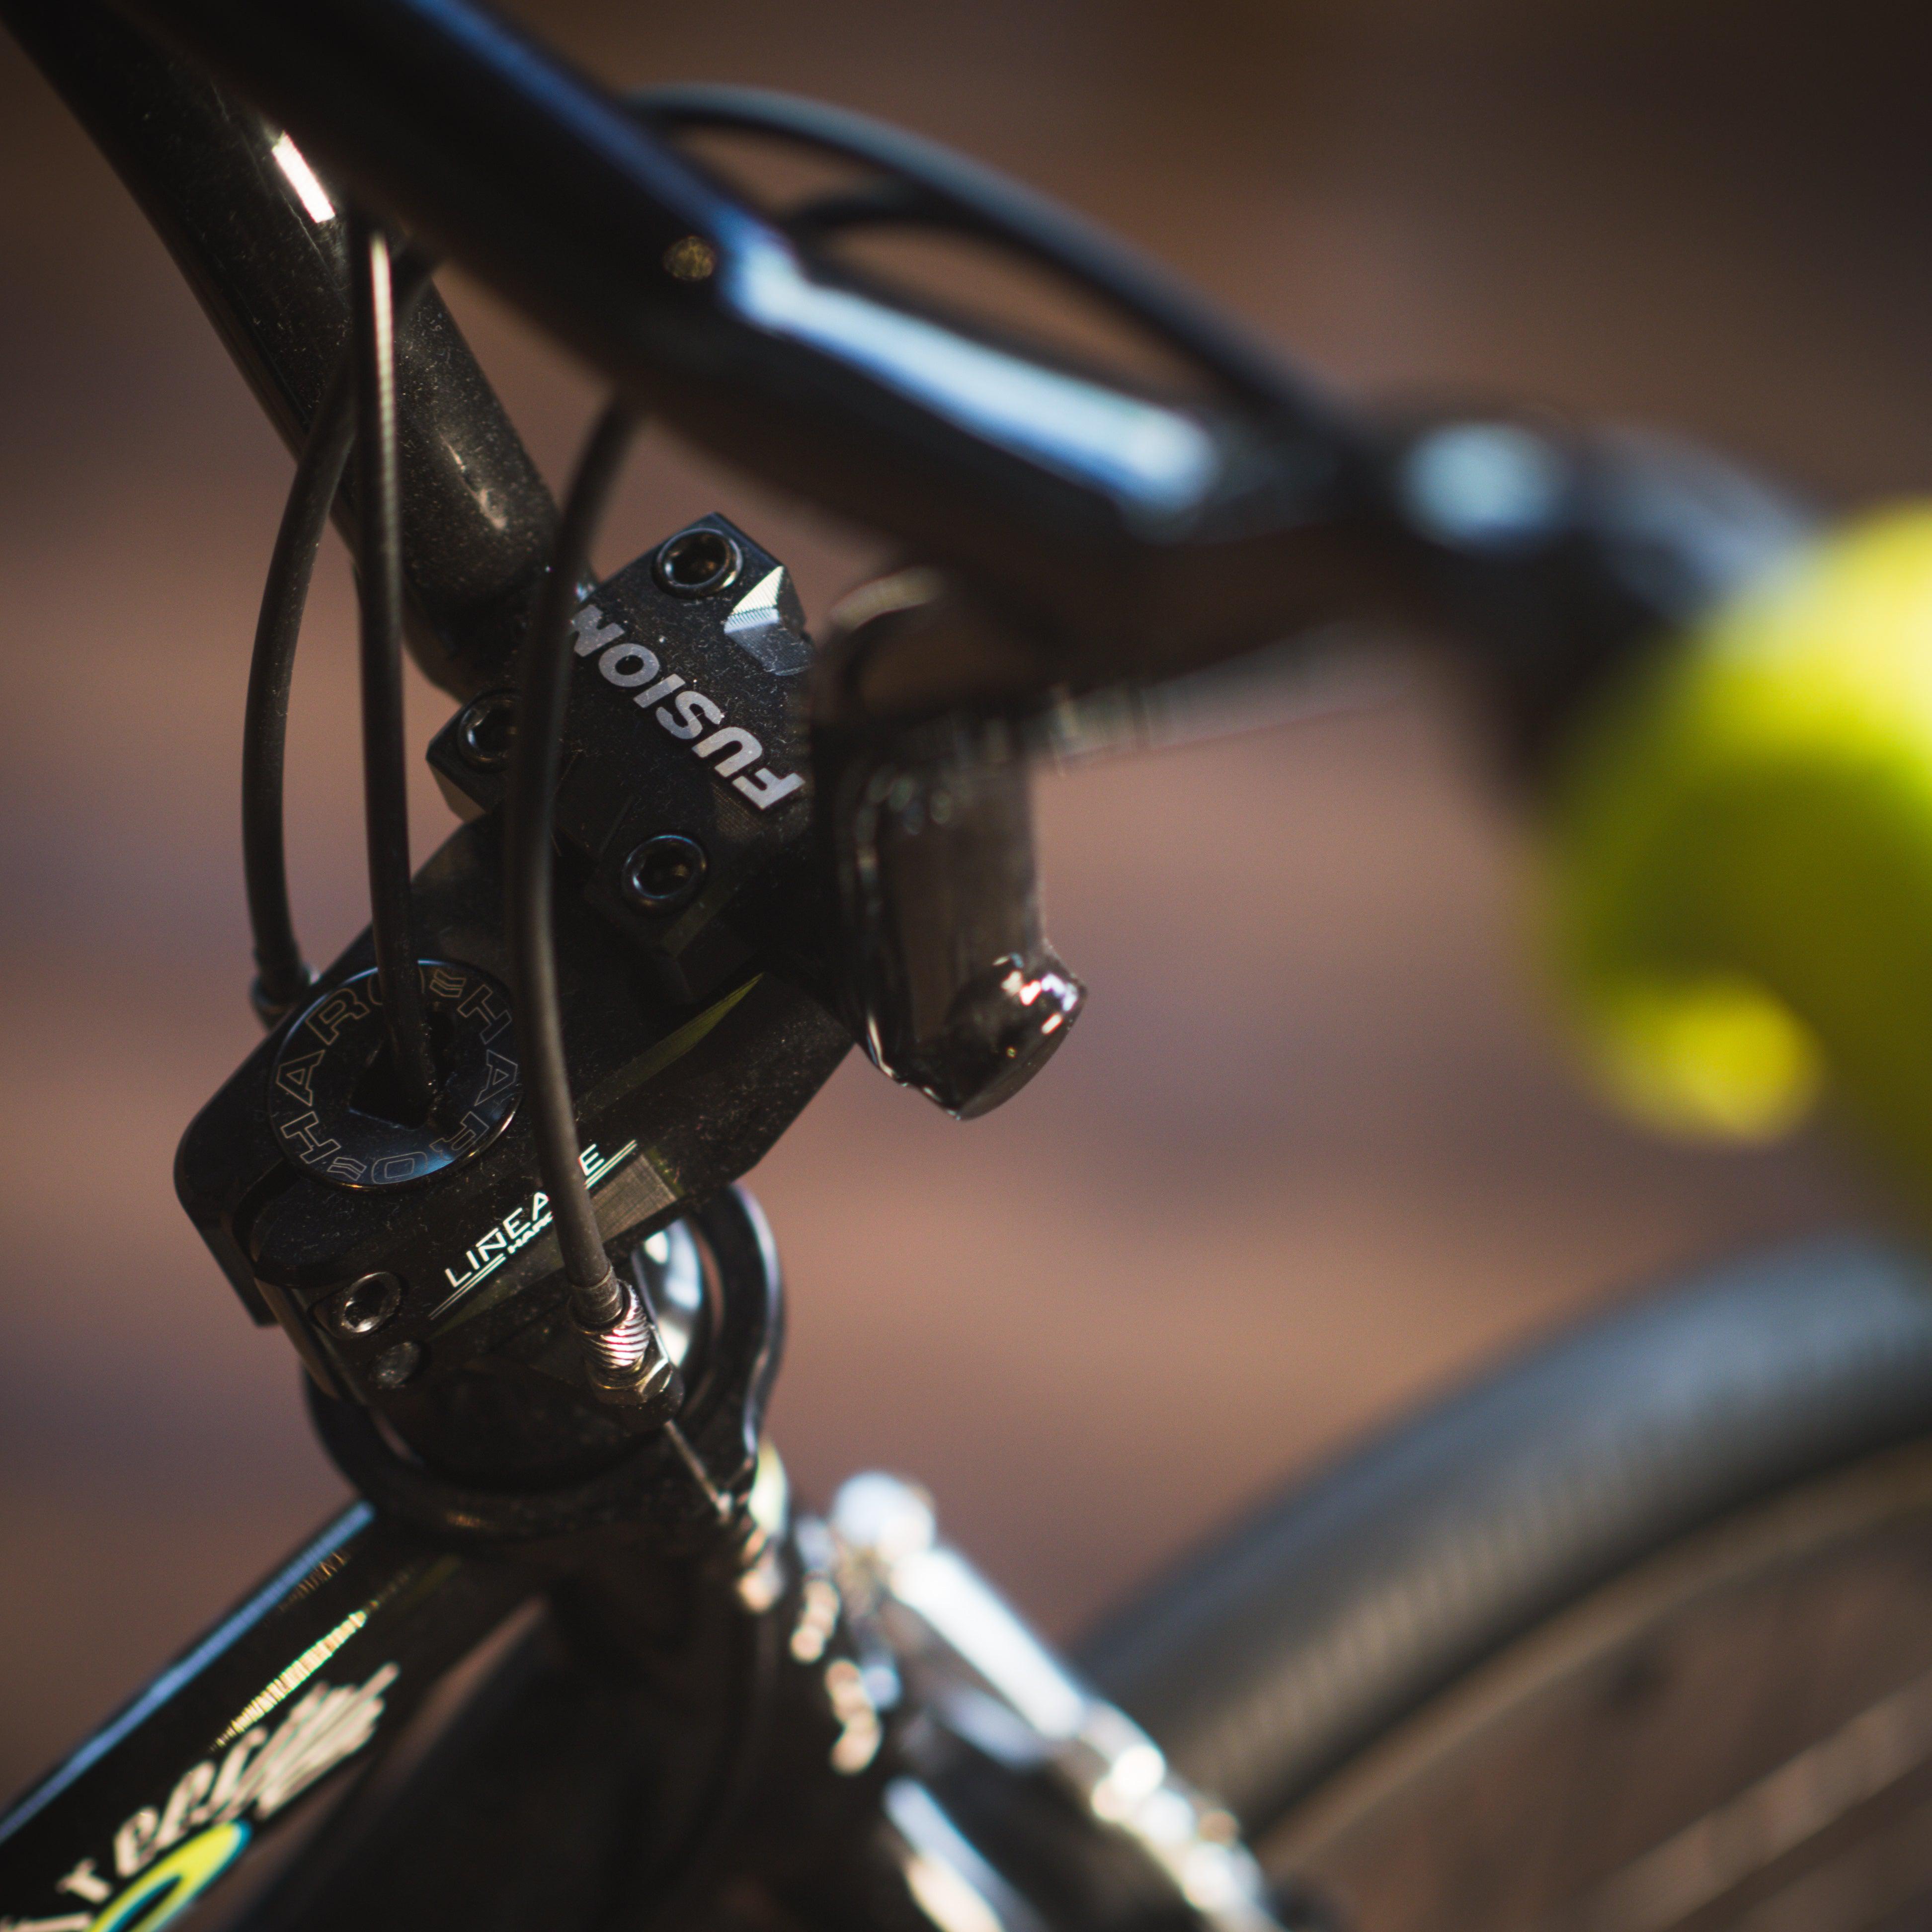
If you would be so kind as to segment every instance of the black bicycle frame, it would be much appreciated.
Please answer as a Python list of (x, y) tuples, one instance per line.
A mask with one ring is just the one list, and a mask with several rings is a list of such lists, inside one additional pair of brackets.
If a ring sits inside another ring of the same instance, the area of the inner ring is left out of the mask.
[(380, 1754), (446, 1672), (538, 1588), (533, 1574), (512, 1564), (439, 1547), (358, 1502), (332, 1523), (0, 1819), (0, 1882), (8, 1906), (38, 1915), (16, 1922), (43, 1930), (126, 1924), (181, 1910), (304, 1809), (300, 1802)]
[[(958, 571), (1016, 644), (1024, 668), (1007, 699), (1185, 670), (1340, 611), (1352, 616), (1401, 601), (1414, 540), (1391, 516), (1372, 440), (1296, 376), (1282, 374), (1268, 398), (1178, 399), (1021, 349), (837, 272), (649, 130), (624, 104), (490, 15), (456, 0), (130, 0), (126, 11), (184, 50), (169, 52), (92, 0), (0, 0), (0, 12), (94, 134), (165, 238), (271, 416), (292, 443), (306, 431), (348, 330), (334, 198), (343, 188), (470, 269), (697, 442)], [(171, 1917), (398, 1736), (440, 1677), (538, 1594), (614, 1682), (726, 1628), (738, 1585), (608, 1522), (515, 1560), (380, 1519), (361, 1503), (305, 1549), (0, 1821), (0, 1902), (26, 1932), (134, 1932)], [(453, 323), (431, 296), (404, 332), (398, 383), (413, 646), (432, 677), (464, 698), (503, 684), (551, 551), (555, 510)], [(597, 1700), (572, 1694), (584, 1731), (504, 1720), (467, 1769), (537, 1802), (536, 1762), (602, 1776), (621, 1756), (591, 1748)], [(729, 1759), (728, 1671), (708, 1654), (694, 1664), (674, 1734), (701, 1741), (700, 1761)], [(824, 1788), (802, 1773), (788, 1786), (806, 1832), (834, 1838), (823, 1738), (812, 1744)], [(709, 1785), (663, 1796), (666, 1832), (732, 1810)], [(603, 1779), (610, 1830), (650, 1838), (626, 1768)], [(656, 1684), (602, 1720), (647, 1745)], [(1612, 643), (1652, 622), (1613, 606)], [(502, 1852), (473, 1822), (452, 1846)], [(568, 1862), (580, 1810), (555, 1838)], [(1545, 601), (1568, 614), (1568, 578)]]

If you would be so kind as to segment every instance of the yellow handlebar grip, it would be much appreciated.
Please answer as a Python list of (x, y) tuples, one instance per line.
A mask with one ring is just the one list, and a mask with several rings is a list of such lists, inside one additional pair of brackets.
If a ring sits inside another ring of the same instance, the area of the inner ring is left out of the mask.
[(1932, 1212), (1932, 506), (1887, 512), (1840, 530), (1745, 592), (1676, 646), (1649, 658), (1577, 728), (1557, 778), (1547, 843), (1547, 940), (1589, 1058), (1613, 1095), (1648, 1120), (1682, 1130), (1762, 1138), (1789, 1129), (1827, 1085), (1924, 1211)]

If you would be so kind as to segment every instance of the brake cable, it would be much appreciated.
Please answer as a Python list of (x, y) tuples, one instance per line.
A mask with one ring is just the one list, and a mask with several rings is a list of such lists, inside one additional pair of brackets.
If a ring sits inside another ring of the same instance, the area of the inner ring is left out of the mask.
[[(266, 1024), (277, 1022), (301, 1000), (314, 977), (295, 933), (287, 880), (284, 805), (286, 734), (293, 664), (315, 561), (356, 437), (354, 350), (346, 341), (334, 366), (301, 452), (275, 539), (254, 634), (244, 710), (242, 754), (242, 839), (244, 880), (257, 972), (250, 998)], [(396, 256), (392, 264), (391, 307), (399, 330), (430, 284), (432, 262), (414, 247)]]

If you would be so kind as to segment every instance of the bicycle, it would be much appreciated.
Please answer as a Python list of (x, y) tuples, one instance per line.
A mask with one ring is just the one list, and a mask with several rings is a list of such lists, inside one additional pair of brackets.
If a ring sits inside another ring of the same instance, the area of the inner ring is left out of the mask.
[[(1120, 694), (1388, 597), (1455, 614), (1529, 771), (1658, 628), (1688, 628), (1805, 534), (1784, 508), (1706, 466), (1492, 422), (1369, 428), (1304, 387), (1136, 262), (1025, 196), (922, 145), (800, 103), (686, 89), (621, 107), (481, 16), (443, 7), (365, 4), (271, 20), (212, 4), (150, 12), (278, 116), (268, 124), (105, 13), (12, 7), (9, 16), (156, 212), (302, 459), (264, 603), (248, 742), (248, 875), (268, 1040), (183, 1143), (182, 1194), (241, 1295), (304, 1352), (323, 1437), (366, 1496), (0, 1824), (10, 1911), (44, 1927), (154, 1928), (205, 1899), (262, 1923), (377, 1916), (1030, 1925), (1312, 1922), (1337, 1898), (1364, 1922), (1696, 1923), (1748, 1911), (1876, 1924), (1922, 1886), (1927, 1324), (1916, 1263), (1874, 1248), (1823, 1248), (1694, 1286), (1510, 1371), (1299, 1496), (1100, 1635), (1071, 1677), (942, 1544), (916, 1492), (862, 1478), (822, 1521), (792, 1515), (759, 1425), (782, 1323), (770, 1238), (733, 1182), (858, 1038), (881, 1066), (962, 1116), (1000, 1104), (1065, 1038), (1082, 994), (1038, 929), (1026, 814), (1026, 754), (1131, 736), (1142, 716)], [(723, 518), (701, 519), (601, 585), (583, 580), (590, 525), (632, 424), (632, 392), (600, 424), (560, 523), (427, 285), (428, 262), (350, 203), (341, 182), (508, 287), (624, 382), (667, 384), (665, 412), (941, 560), (866, 586), (812, 656), (780, 561)], [(275, 752), (307, 564), (336, 502), (362, 556), (373, 934), (312, 981), (285, 915)], [(1191, 400), (962, 326), (826, 265), (838, 235), (885, 222), (960, 227), (1023, 250), (1152, 332), (1212, 392)], [(1653, 1104), (1775, 1106), (1804, 1078), (1803, 1041), (1738, 987), (1694, 987), (1665, 1030), (1600, 866), (1577, 914), (1619, 1075)], [(470, 824), (414, 877), (397, 830), (395, 680), (406, 585), (412, 645), (460, 705), (430, 758)], [(841, 153), (869, 179), (772, 220), (681, 159), (672, 132), (734, 123)], [(1603, 1814), (1538, 1774), (1586, 1726), (1594, 1752), (1649, 1771), (1694, 1732), (1709, 1753)], [(1756, 1618), (1815, 1666), (1808, 1696), (1767, 1712), (1738, 1638)], [(1799, 985), (1836, 1048), (1860, 1043), (1823, 988)], [(1583, 788), (1580, 846), (1624, 830)], [(1742, 1737), (1710, 1722), (1741, 1663)]]

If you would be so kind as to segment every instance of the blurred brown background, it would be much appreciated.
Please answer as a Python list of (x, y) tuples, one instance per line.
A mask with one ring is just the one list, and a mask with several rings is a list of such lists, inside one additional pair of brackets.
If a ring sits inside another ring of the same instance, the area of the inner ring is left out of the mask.
[[(1234, 1509), (1406, 1402), (1580, 1310), (1690, 1259), (1854, 1212), (1851, 1187), (1820, 1148), (1728, 1156), (1656, 1146), (1606, 1120), (1571, 1088), (1518, 947), (1518, 839), (1444, 716), (1419, 699), (1056, 780), (1042, 801), (1054, 934), (1094, 991), (1081, 1032), (1038, 1086), (989, 1122), (958, 1128), (853, 1062), (756, 1179), (788, 1259), (795, 1327), (776, 1425), (808, 1493), (868, 1462), (923, 1477), (957, 1536), (1052, 1630), (1064, 1632)], [(1125, 232), (1352, 388), (1492, 392), (1691, 429), (1834, 499), (1922, 484), (1932, 412), (1923, 46), (1892, 8), (1399, 0), (1198, 0), (1186, 8), (1075, 1), (584, 4), (525, 10), (611, 80), (742, 79), (824, 94), (962, 145)], [(180, 1128), (251, 1044), (236, 825), (238, 724), (254, 609), (289, 465), (129, 201), (18, 56), (0, 44), (0, 878), (4, 915), (0, 1187), (0, 1787), (33, 1773), (334, 1504), (341, 1486), (305, 1436), (286, 1345), (249, 1326), (174, 1204), (169, 1164)], [(320, 583), (297, 686), (292, 771), (299, 910), (317, 958), (362, 923), (347, 584), (338, 554)], [(862, 542), (653, 444), (608, 532), (614, 565), (698, 511), (725, 508), (791, 560), (818, 611), (863, 556)], [(553, 475), (565, 464), (595, 396), (586, 379), (458, 284), (453, 297)], [(424, 785), (418, 850), (444, 823)], [(445, 707), (416, 688), (419, 739)]]

